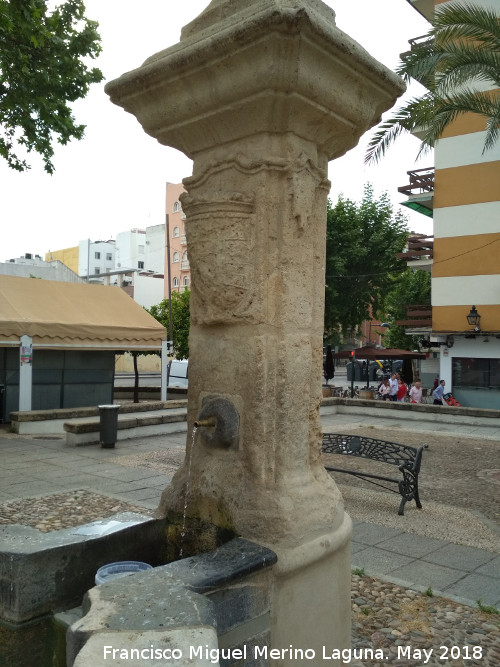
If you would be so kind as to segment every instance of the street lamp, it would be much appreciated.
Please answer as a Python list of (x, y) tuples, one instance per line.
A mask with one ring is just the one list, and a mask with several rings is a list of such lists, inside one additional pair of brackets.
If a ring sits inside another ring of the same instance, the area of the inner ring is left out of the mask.
[(469, 325), (474, 327), (474, 332), (480, 332), (480, 325), (479, 327), (481, 317), (477, 310), (475, 305), (473, 305), (469, 313), (466, 317)]

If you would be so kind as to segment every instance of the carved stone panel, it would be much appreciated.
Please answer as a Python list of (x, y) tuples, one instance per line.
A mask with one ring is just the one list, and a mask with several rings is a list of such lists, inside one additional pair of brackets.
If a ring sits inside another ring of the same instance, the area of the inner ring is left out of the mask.
[(199, 196), (183, 195), (182, 204), (187, 216), (186, 232), (192, 279), (191, 306), (191, 317), (194, 324), (212, 325), (259, 321), (262, 305), (256, 297), (255, 234), (253, 197), (239, 193), (217, 192), (210, 196)]

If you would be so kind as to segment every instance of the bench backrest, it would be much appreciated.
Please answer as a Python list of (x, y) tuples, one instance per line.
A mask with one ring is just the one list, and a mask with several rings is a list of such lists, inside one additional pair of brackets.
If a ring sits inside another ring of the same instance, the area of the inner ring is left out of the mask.
[(394, 465), (399, 467), (403, 465), (413, 470), (418, 473), (419, 471), (423, 447), (417, 448), (397, 443), (362, 436), (325, 433), (323, 436), (322, 453), (344, 454), (374, 460)]

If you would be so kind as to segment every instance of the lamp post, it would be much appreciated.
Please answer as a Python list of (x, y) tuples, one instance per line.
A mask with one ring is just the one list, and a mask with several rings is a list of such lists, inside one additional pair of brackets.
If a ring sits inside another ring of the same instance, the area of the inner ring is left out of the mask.
[(351, 365), (351, 398), (355, 397), (354, 396), (354, 385), (355, 365), (355, 352), (353, 349), (350, 353)]

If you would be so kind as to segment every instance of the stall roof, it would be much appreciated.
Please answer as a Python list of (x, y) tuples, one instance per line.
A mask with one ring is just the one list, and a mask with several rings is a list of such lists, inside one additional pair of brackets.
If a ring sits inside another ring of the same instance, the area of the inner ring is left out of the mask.
[(59, 349), (63, 348), (84, 349), (142, 350), (161, 349), (161, 341), (166, 339), (166, 329), (119, 287), (90, 284), (79, 284), (0, 275), (0, 347), (18, 343), (22, 335), (32, 336), (34, 346)]

